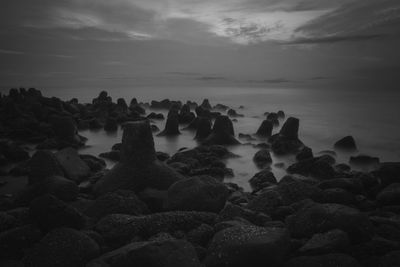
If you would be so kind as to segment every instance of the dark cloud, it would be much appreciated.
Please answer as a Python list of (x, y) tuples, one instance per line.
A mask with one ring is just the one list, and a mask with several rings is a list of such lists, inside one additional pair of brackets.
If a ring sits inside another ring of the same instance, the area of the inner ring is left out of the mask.
[(374, 40), (381, 39), (387, 37), (387, 35), (383, 34), (372, 34), (370, 35), (364, 35), (342, 36), (337, 36), (317, 37), (303, 38), (299, 38), (285, 42), (282, 42), (282, 44), (286, 45), (319, 44), (329, 44), (343, 42), (361, 42), (370, 40)]
[(253, 83), (257, 83), (274, 84), (281, 84), (295, 82), (293, 81), (288, 79), (282, 78), (276, 78), (272, 79), (256, 80), (249, 80), (248, 82)]

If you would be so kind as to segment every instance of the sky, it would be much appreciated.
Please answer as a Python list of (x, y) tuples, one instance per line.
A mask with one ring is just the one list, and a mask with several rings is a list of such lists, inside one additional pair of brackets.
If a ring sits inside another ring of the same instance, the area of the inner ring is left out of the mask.
[(179, 0), (2, 0), (0, 11), (0, 87), (14, 86), (59, 87), (158, 85), (192, 85), (196, 86), (219, 85), (282, 87), (354, 88), (379, 90), (399, 88), (400, 79), (400, 0)]

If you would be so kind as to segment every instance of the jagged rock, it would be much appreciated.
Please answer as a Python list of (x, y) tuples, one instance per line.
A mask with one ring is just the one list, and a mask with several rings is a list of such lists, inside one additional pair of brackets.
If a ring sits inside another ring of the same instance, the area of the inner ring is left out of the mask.
[(187, 241), (181, 240), (165, 239), (167, 240), (163, 240), (140, 242), (135, 242), (107, 253), (89, 263), (87, 267), (104, 266), (132, 266), (165, 267), (200, 267), (201, 265), (197, 257), (195, 248), (189, 243)]
[(215, 121), (211, 134), (203, 141), (203, 144), (208, 145), (233, 145), (240, 144), (240, 142), (234, 138), (234, 131), (232, 121), (226, 116), (218, 116)]
[(139, 192), (147, 188), (152, 188), (164, 190), (168, 188), (173, 183), (181, 179), (182, 176), (166, 165), (157, 160), (154, 148), (154, 143), (149, 123), (147, 120), (127, 123), (124, 127), (124, 131), (122, 139), (121, 158), (120, 162), (115, 165), (106, 175), (95, 184), (94, 190), (95, 194), (99, 195), (120, 189), (124, 189)]
[(300, 152), (304, 145), (298, 138), (299, 120), (296, 118), (291, 117), (286, 120), (279, 133), (280, 134), (273, 135), (270, 139), (272, 149), (274, 153), (279, 155), (292, 154), (296, 154)]
[(90, 169), (88, 165), (80, 158), (78, 153), (76, 149), (70, 148), (65, 148), (65, 149), (58, 151), (55, 155), (63, 170), (67, 178), (77, 182), (79, 182), (90, 174)]
[(312, 149), (308, 147), (305, 146), (296, 156), (296, 160), (299, 161), (301, 161), (314, 158)]
[(256, 173), (249, 181), (250, 184), (253, 190), (254, 191), (258, 191), (269, 186), (277, 184), (277, 180), (274, 175), (270, 170), (263, 170), (263, 171)]
[(100, 251), (98, 244), (95, 241), (85, 234), (76, 230), (68, 228), (59, 228), (51, 231), (30, 251), (26, 255), (23, 260), (25, 266), (56, 267), (85, 266), (86, 263), (93, 258), (99, 255)]
[(257, 152), (256, 153), (253, 158), (254, 163), (260, 168), (264, 168), (270, 164), (272, 163), (272, 159), (270, 153), (268, 149), (262, 149)]
[(267, 228), (254, 226), (248, 225), (250, 226), (238, 226), (232, 227), (219, 231), (213, 238), (208, 248), (208, 253), (204, 262), (207, 267), (226, 266), (256, 266), (266, 266), (266, 264), (273, 266), (279, 266), (282, 262), (284, 257), (288, 251), (290, 244), (289, 233), (283, 228)]
[(357, 147), (354, 138), (351, 136), (347, 136), (337, 141), (334, 145), (335, 149), (341, 150), (356, 151), (357, 149)]
[(261, 137), (270, 137), (272, 135), (273, 125), (271, 121), (269, 120), (264, 120), (258, 129), (256, 133), (256, 135), (260, 136)]
[(195, 137), (195, 139), (200, 140), (202, 140), (208, 137), (211, 133), (211, 122), (208, 118), (202, 117), (198, 117), (196, 128), (197, 129)]
[(201, 107), (208, 110), (212, 109), (211, 105), (210, 104), (208, 99), (204, 99), (201, 105), (199, 106)]
[(204, 176), (193, 177), (179, 181), (171, 185), (168, 190), (168, 199), (167, 203), (169, 209), (174, 210), (202, 211), (219, 212), (224, 206), (228, 196), (228, 190), (226, 186), (212, 177), (203, 175)]
[(169, 116), (167, 119), (165, 127), (165, 129), (156, 136), (173, 136), (178, 135), (180, 134), (179, 127), (179, 121), (177, 116)]

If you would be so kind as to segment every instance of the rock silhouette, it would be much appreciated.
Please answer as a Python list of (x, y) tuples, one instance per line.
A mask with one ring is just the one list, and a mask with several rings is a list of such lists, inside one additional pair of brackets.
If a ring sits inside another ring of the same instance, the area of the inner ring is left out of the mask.
[(236, 145), (241, 143), (234, 137), (234, 131), (232, 121), (228, 118), (230, 117), (226, 116), (221, 115), (216, 118), (211, 134), (203, 141), (203, 144), (208, 145)]

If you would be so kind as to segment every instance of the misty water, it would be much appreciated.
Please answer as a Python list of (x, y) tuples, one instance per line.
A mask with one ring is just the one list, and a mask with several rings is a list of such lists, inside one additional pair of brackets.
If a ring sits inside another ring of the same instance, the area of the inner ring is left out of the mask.
[[(194, 88), (178, 87), (135, 87), (133, 88), (60, 88), (42, 89), (44, 96), (55, 96), (65, 100), (77, 97), (81, 103), (91, 102), (93, 98), (97, 96), (101, 90), (106, 90), (115, 102), (117, 98), (123, 97), (129, 103), (134, 96), (140, 102), (149, 102), (153, 100), (161, 100), (166, 98), (183, 101), (190, 100), (200, 103), (204, 98), (208, 98), (213, 106), (218, 103), (227, 105), (234, 109), (245, 117), (238, 118), (234, 125), (236, 137), (239, 133), (254, 134), (264, 118), (264, 113), (282, 110), (286, 113), (286, 117), (293, 116), (300, 119), (300, 126), (299, 137), (308, 146), (312, 148), (315, 154), (321, 151), (333, 149), (334, 142), (347, 135), (353, 135), (360, 151), (356, 154), (363, 154), (379, 157), (381, 161), (400, 161), (400, 141), (399, 92), (360, 91), (352, 90), (284, 89), (217, 87), (198, 87)], [(249, 190), (248, 180), (259, 171), (251, 159), (258, 150), (250, 145), (241, 145), (228, 148), (240, 157), (228, 160), (226, 165), (234, 171), (234, 177), (225, 179), (229, 182), (234, 182)], [(111, 134), (101, 131), (82, 131), (81, 134), (88, 138), (87, 147), (81, 149), (80, 153), (89, 153), (95, 155), (111, 150), (111, 146), (121, 140), (122, 131)], [(191, 148), (197, 145), (193, 138), (195, 132), (181, 131), (181, 135), (173, 138), (161, 137), (155, 137), (156, 150), (165, 152), (171, 155), (183, 147)], [(277, 163), (284, 163), (286, 167), (292, 162), (292, 158), (281, 158), (273, 157), (272, 169), (279, 180), (285, 173), (283, 168), (274, 166)], [(348, 163), (349, 155), (339, 153), (336, 158), (338, 163)], [(153, 121), (162, 130), (166, 121)], [(265, 142), (265, 140), (250, 141), (254, 144)], [(279, 131), (280, 127), (276, 127), (273, 132)], [(108, 161), (108, 166), (112, 167), (113, 163)], [(161, 111), (164, 115), (168, 111)], [(247, 143), (244, 139), (239, 141)]]

